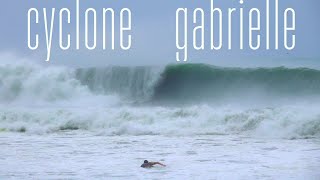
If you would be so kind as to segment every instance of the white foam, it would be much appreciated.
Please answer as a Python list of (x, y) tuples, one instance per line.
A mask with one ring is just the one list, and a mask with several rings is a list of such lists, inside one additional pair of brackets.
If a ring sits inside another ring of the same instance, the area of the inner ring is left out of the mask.
[(118, 106), (119, 107), (93, 108), (80, 106), (72, 108), (6, 108), (2, 108), (0, 115), (0, 129), (8, 131), (24, 131), (37, 134), (52, 133), (64, 130), (82, 130), (95, 132), (96, 134), (115, 135), (179, 135), (220, 134), (243, 134), (252, 136), (267, 137), (281, 137), (285, 138), (304, 137), (319, 136), (320, 114), (316, 109), (305, 109), (302, 107), (284, 107), (276, 109), (265, 108), (261, 109), (237, 110), (219, 109), (207, 106), (196, 106), (185, 108), (138, 107)]
[[(108, 135), (187, 135), (210, 134), (246, 134), (254, 136), (269, 136), (290, 138), (297, 137), (320, 136), (320, 122), (319, 103), (314, 103), (312, 107), (307, 103), (295, 103), (295, 105), (278, 105), (273, 108), (255, 107), (249, 104), (244, 107), (240, 107), (230, 104), (217, 107), (204, 105), (194, 105), (186, 107), (160, 107), (145, 105), (136, 106), (115, 94), (100, 95), (90, 91), (88, 87), (83, 85), (76, 79), (74, 70), (63, 67), (44, 67), (26, 61), (12, 62), (5, 60), (0, 64), (0, 131), (8, 131), (34, 133), (40, 134), (57, 132), (63, 130), (85, 130)], [(150, 86), (154, 86), (157, 78), (146, 79), (146, 94), (150, 94)], [(150, 76), (140, 76), (141, 80)], [(154, 76), (159, 77), (159, 72)]]

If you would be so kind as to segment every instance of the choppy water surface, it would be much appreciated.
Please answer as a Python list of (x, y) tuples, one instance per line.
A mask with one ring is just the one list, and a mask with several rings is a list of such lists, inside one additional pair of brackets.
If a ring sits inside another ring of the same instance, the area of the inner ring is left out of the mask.
[[(79, 131), (51, 134), (43, 136), (12, 133), (0, 133), (0, 179), (85, 179), (89, 178), (98, 179), (104, 178), (109, 179), (226, 179), (319, 179), (320, 175), (319, 169), (320, 165), (320, 139), (294, 139), (290, 140), (278, 139), (251, 138), (243, 136), (215, 135), (187, 136), (181, 137), (159, 136), (98, 136)], [(145, 159), (160, 161), (168, 165), (164, 168), (158, 167), (151, 169), (144, 169), (139, 166)]]
[[(9, 59), (1, 59), (0, 70), (0, 179), (202, 179), (320, 179), (319, 169), (320, 165), (320, 70), (301, 68), (291, 69), (286, 67), (270, 68), (226, 68), (200, 64), (170, 65), (163, 67), (110, 67), (74, 69), (63, 67), (45, 67), (28, 62), (15, 62)], [(163, 168), (143, 169), (139, 167), (145, 158), (151, 161), (161, 161), (169, 166)]]

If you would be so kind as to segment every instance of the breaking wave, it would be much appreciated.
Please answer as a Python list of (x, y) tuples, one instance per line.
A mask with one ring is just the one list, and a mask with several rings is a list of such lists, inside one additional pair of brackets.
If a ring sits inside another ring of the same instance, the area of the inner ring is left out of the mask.
[(235, 109), (215, 108), (203, 105), (204, 106), (194, 106), (183, 108), (151, 107), (129, 107), (107, 108), (78, 108), (58, 109), (38, 108), (37, 110), (23, 109), (8, 109), (0, 111), (0, 131), (23, 132), (39, 134), (53, 133), (68, 130), (75, 130), (88, 131), (104, 135), (160, 135), (177, 136), (186, 135), (215, 135), (238, 134), (260, 137), (294, 138), (309, 137), (320, 137), (320, 112), (316, 109), (297, 107), (265, 108), (255, 109)]
[(231, 100), (238, 101), (244, 100), (260, 101), (289, 99), (306, 98), (310, 97), (315, 98), (319, 97), (320, 93), (320, 71), (306, 68), (290, 69), (284, 67), (272, 68), (243, 69), (239, 68), (223, 68), (201, 64), (169, 65), (165, 67), (115, 67), (76, 69), (77, 70), (58, 67), (48, 68), (44, 68), (40, 66), (28, 63), (20, 64), (14, 64), (0, 65), (0, 102), (10, 102), (19, 100), (52, 102), (70, 100), (70, 99), (95, 98), (92, 96), (116, 96), (124, 100), (129, 100), (142, 103), (147, 102), (165, 102), (185, 104), (227, 102)]
[(70, 130), (82, 130), (111, 135), (181, 135), (226, 134), (241, 134), (284, 137), (296, 137), (320, 136), (320, 115), (319, 111), (320, 71), (306, 68), (289, 69), (284, 67), (247, 69), (235, 68), (223, 68), (202, 64), (169, 65), (165, 67), (114, 67), (73, 69), (58, 67), (44, 67), (30, 63), (8, 63), (0, 65), (0, 131), (22, 132), (42, 134)]
[(151, 101), (157, 103), (161, 102), (168, 103), (179, 104), (210, 103), (221, 103), (244, 100), (247, 101), (269, 101), (278, 102), (282, 100), (288, 100), (300, 98), (319, 97), (320, 87), (320, 71), (306, 68), (289, 69), (284, 67), (272, 68), (240, 69), (242, 68), (223, 68), (202, 64), (187, 64), (183, 65), (170, 65), (164, 68), (144, 67), (114, 67), (100, 68), (78, 69), (76, 75), (83, 85), (87, 86), (96, 93), (109, 94), (117, 94), (123, 97), (139, 101)]

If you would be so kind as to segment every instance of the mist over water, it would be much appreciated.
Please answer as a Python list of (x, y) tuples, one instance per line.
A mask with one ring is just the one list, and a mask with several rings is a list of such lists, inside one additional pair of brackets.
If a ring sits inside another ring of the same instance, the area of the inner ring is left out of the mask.
[(93, 132), (97, 134), (114, 135), (187, 135), (242, 134), (253, 136), (291, 138), (320, 136), (319, 92), (320, 88), (320, 71), (306, 68), (289, 69), (284, 67), (272, 68), (224, 68), (201, 64), (169, 65), (165, 67), (123, 67), (111, 66), (107, 67), (74, 69), (62, 67), (44, 67), (31, 63), (5, 63), (0, 65), (0, 131), (24, 132), (34, 134), (52, 133), (67, 130), (77, 130)]

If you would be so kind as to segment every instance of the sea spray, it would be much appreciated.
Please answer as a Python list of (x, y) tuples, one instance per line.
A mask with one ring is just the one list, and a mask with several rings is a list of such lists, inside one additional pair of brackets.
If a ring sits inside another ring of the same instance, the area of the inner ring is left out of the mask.
[(185, 108), (144, 107), (93, 108), (70, 108), (66, 109), (52, 108), (40, 108), (36, 109), (24, 108), (1, 108), (0, 117), (0, 128), (2, 131), (23, 132), (34, 134), (42, 134), (76, 130), (83, 131), (89, 131), (95, 134), (99, 134), (111, 136), (118, 135), (161, 135), (176, 136), (215, 135), (239, 134), (257, 137), (291, 138), (318, 137), (320, 134), (320, 113), (314, 108), (307, 108), (302, 106), (288, 106), (279, 108), (237, 109), (215, 108), (208, 106), (192, 106)]
[(52, 67), (48, 68), (28, 62), (12, 63), (0, 64), (0, 103), (3, 104), (9, 103), (14, 105), (23, 104), (28, 106), (33, 105), (39, 105), (44, 104), (48, 106), (56, 104), (68, 104), (74, 106), (76, 106), (81, 103), (87, 104), (87, 101), (97, 105), (96, 99), (102, 99), (99, 104), (103, 103), (102, 100), (108, 100), (110, 104), (115, 102), (117, 98), (116, 96), (108, 96), (106, 95), (102, 97), (94, 94), (89, 90), (87, 86), (83, 86), (78, 79), (76, 79), (74, 70), (72, 69), (61, 67)]
[(290, 103), (298, 101), (308, 101), (320, 98), (320, 71), (311, 69), (303, 68), (290, 69), (285, 67), (271, 68), (224, 68), (201, 64), (169, 65), (165, 67), (123, 67), (111, 66), (103, 68), (91, 68), (75, 69), (56, 67), (46, 68), (29, 63), (27, 64), (9, 64), (0, 66), (0, 101), (4, 102), (27, 101), (37, 101), (52, 102), (67, 101), (83, 99), (93, 99), (97, 97), (108, 96), (122, 99), (122, 104), (132, 102), (141, 104), (148, 103), (167, 105), (172, 104), (179, 105), (184, 104), (191, 105), (204, 103), (209, 104), (234, 103), (236, 102), (256, 104), (263, 103), (267, 105), (276, 105), (280, 103)]
[[(187, 135), (240, 134), (262, 137), (268, 136), (289, 138), (298, 137), (312, 137), (320, 135), (320, 115), (318, 111), (319, 103), (320, 71), (302, 68), (296, 69), (289, 69), (284, 67), (274, 68), (243, 69), (239, 68), (223, 68), (201, 64), (169, 65), (165, 68), (145, 67), (114, 67), (79, 69), (75, 69), (56, 67), (44, 67), (30, 63), (2, 63), (0, 67), (1, 84), (0, 89), (0, 132), (13, 132), (42, 134), (76, 130), (81, 131), (90, 131), (97, 134), (112, 135), (165, 135), (176, 136)], [(248, 95), (257, 97), (246, 101)], [(281, 98), (287, 100), (280, 103)], [(262, 102), (265, 104), (256, 106)]]

